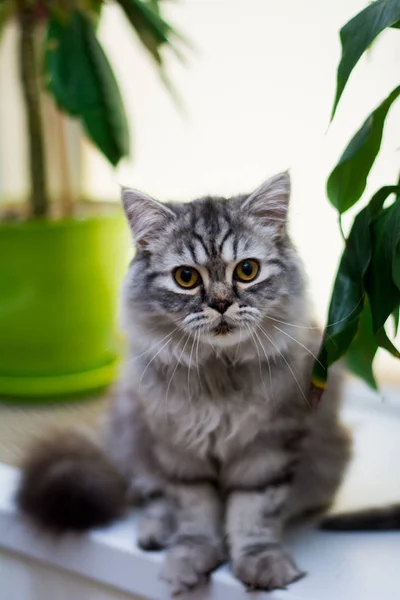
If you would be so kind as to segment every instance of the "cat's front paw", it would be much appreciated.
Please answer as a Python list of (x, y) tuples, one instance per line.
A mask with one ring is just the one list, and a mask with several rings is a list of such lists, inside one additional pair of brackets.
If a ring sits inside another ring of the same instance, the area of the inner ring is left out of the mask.
[(296, 566), (288, 554), (285, 553), (279, 544), (258, 544), (253, 547), (244, 548), (242, 553), (233, 563), (232, 567), (235, 575), (239, 579), (250, 589), (255, 589), (270, 590), (284, 588), (289, 584), (303, 577), (305, 573), (300, 571)]
[(175, 528), (175, 516), (171, 505), (167, 500), (162, 498), (155, 501), (145, 508), (138, 522), (138, 535), (137, 539), (139, 547), (144, 550), (160, 550), (166, 548), (173, 533)]
[(176, 595), (186, 592), (207, 582), (210, 573), (221, 564), (224, 559), (224, 555), (222, 549), (219, 545), (214, 544), (201, 536), (194, 536), (183, 542), (179, 542), (168, 550), (166, 556), (164, 566), (162, 573), (162, 577), (170, 583), (172, 595)]

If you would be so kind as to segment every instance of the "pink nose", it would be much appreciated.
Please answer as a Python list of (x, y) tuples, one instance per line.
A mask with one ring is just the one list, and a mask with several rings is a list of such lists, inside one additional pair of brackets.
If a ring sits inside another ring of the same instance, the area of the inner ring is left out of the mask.
[(216, 310), (222, 314), (226, 312), (226, 311), (231, 305), (233, 303), (227, 300), (217, 300), (210, 303), (210, 307)]

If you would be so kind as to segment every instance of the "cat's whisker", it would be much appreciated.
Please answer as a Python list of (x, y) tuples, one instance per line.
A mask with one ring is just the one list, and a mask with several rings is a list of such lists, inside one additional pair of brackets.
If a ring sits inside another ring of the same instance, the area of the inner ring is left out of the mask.
[(240, 327), (239, 331), (240, 335), (239, 341), (237, 345), (235, 354), (234, 359), (234, 363), (236, 363), (238, 355), (240, 344), (241, 346), (242, 338), (242, 330)]
[(239, 308), (239, 313), (243, 313), (247, 312), (252, 313), (259, 314), (260, 311), (257, 308), (249, 306), (243, 306)]
[(182, 337), (180, 338), (179, 343), (183, 340), (186, 334), (187, 338), (184, 344), (181, 352), (179, 358), (178, 358), (168, 384), (165, 397), (164, 408), (166, 421), (168, 421), (168, 413), (167, 408), (169, 392), (172, 381), (179, 365), (184, 352), (188, 342), (190, 338), (190, 334), (188, 333), (189, 334), (184, 333)]
[[(190, 329), (195, 331), (200, 330), (203, 326), (203, 325), (207, 323), (208, 320), (207, 317), (204, 317), (201, 321), (197, 321), (193, 324), (191, 324)], [(186, 329), (188, 329), (188, 328), (186, 325)]]
[[(313, 330), (321, 330), (321, 326), (308, 326), (297, 324), (292, 323), (285, 321), (266, 315), (265, 318), (288, 326), (295, 327), (302, 329)], [(348, 315), (337, 321), (329, 324), (325, 327), (327, 328), (335, 326), (347, 320), (354, 312), (358, 307), (360, 303), (364, 300), (364, 293), (355, 306), (348, 314)]]
[[(265, 318), (275, 322), (299, 329), (310, 330), (316, 330), (321, 331), (323, 327), (317, 326), (308, 326), (297, 324), (292, 323), (281, 320), (275, 318), (270, 316), (266, 316)], [(325, 329), (325, 334), (328, 339), (331, 340), (333, 344), (337, 347), (336, 343), (333, 339), (327, 332)], [(334, 323), (329, 326), (332, 326), (338, 323)]]
[(269, 315), (266, 315), (265, 318), (272, 321), (289, 326), (296, 328), (310, 330), (321, 330), (321, 326), (309, 326), (298, 324), (292, 323), (278, 319), (275, 318)]
[(251, 324), (258, 323), (259, 319), (255, 316), (251, 315), (247, 315), (246, 317), (241, 316), (240, 323), (240, 324), (244, 324), (251, 323)]
[(276, 345), (270, 336), (264, 330), (260, 325), (258, 326), (262, 333), (266, 336), (269, 341), (274, 347), (280, 355), (286, 364), (290, 371), (295, 381), (297, 386), (303, 397), (310, 410), (312, 410), (311, 406), (295, 374), (293, 369), (289, 363), (286, 358)]
[(215, 354), (217, 353), (216, 348), (209, 339), (209, 343)]
[(270, 385), (271, 399), (274, 404), (273, 390), (272, 381), (272, 373), (269, 358), (260, 338), (256, 331), (254, 331), (254, 334), (258, 340), (263, 351), (266, 359), (269, 373)]
[[(291, 323), (286, 321), (280, 320), (270, 316), (268, 316), (264, 317), (272, 321), (277, 322), (284, 325), (300, 329), (311, 330), (315, 330), (322, 331), (322, 327), (318, 326), (308, 326), (297, 324)], [(324, 335), (333, 343), (336, 348), (338, 346), (337, 345), (334, 339), (328, 334), (326, 330), (325, 329)], [(342, 321), (335, 322), (328, 326), (330, 327), (337, 324), (341, 322)]]
[(205, 316), (202, 312), (198, 312), (198, 313), (188, 315), (188, 316), (184, 318), (183, 323), (185, 326), (193, 321), (194, 321), (205, 318)]
[(248, 330), (256, 349), (258, 357), (259, 363), (260, 376), (265, 390), (266, 390), (267, 394), (267, 399), (268, 397), (268, 390), (264, 380), (261, 361), (261, 356), (255, 338), (251, 329), (250, 326), (247, 326)]
[(142, 373), (139, 383), (139, 389), (140, 389), (143, 378), (147, 370), (152, 363), (155, 359), (166, 346), (171, 342), (176, 329), (175, 329), (171, 336), (165, 343), (156, 353), (147, 364), (145, 368)]
[(195, 333), (195, 335), (193, 339), (191, 350), (189, 358), (188, 372), (188, 376), (187, 380), (188, 384), (188, 389), (189, 399), (190, 405), (192, 400), (191, 398), (190, 383), (190, 379), (191, 365), (193, 352), (195, 345), (197, 333)]
[(165, 340), (170, 337), (177, 331), (178, 327), (176, 327), (173, 331), (169, 333), (160, 340), (155, 344), (145, 351), (138, 355), (136, 355), (132, 358), (128, 360), (127, 360), (125, 364), (128, 365), (142, 357), (150, 352), (155, 349), (158, 348), (161, 343)]
[(308, 348), (302, 343), (298, 340), (286, 332), (282, 329), (274, 325), (275, 330), (276, 329), (291, 339), (299, 345), (309, 353), (320, 365), (320, 366), (324, 368), (324, 366), (319, 360), (317, 356)]
[(199, 345), (201, 333), (200, 328), (197, 332), (196, 330), (197, 341), (196, 348), (196, 365), (198, 378), (200, 387), (201, 387), (202, 390), (202, 384), (200, 375), (199, 362)]

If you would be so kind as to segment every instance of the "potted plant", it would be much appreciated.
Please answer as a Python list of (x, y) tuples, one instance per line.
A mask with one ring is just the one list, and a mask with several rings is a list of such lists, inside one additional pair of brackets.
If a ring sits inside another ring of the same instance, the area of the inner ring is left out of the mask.
[[(392, 181), (380, 188), (355, 217), (349, 233), (344, 239), (344, 249), (339, 265), (332, 293), (326, 329), (319, 357), (315, 364), (313, 380), (316, 401), (325, 387), (328, 367), (343, 356), (350, 370), (376, 390), (377, 385), (373, 370), (373, 361), (379, 347), (383, 348), (399, 359), (400, 355), (392, 340), (398, 330), (400, 298), (400, 182)], [(327, 196), (338, 212), (340, 226), (342, 214), (361, 201), (369, 173), (379, 152), (386, 117), (390, 108), (400, 95), (399, 84), (368, 117), (349, 143), (327, 181)], [(396, 0), (378, 0), (368, 6), (348, 22), (341, 30), (342, 55), (337, 74), (337, 90), (332, 113), (333, 117), (350, 74), (360, 58), (381, 32), (387, 28), (400, 29), (400, 2)], [(392, 319), (392, 339), (387, 324)]]
[[(118, 209), (109, 204), (84, 201), (68, 184), (68, 163), (66, 159), (59, 176), (64, 185), (58, 197), (51, 197), (48, 190), (48, 155), (58, 151), (52, 146), (46, 150), (43, 101), (51, 98), (57, 109), (79, 121), (86, 135), (114, 167), (129, 154), (129, 131), (123, 103), (114, 74), (96, 35), (96, 27), (103, 4), (102, 0), (0, 0), (0, 29), (12, 20), (17, 28), (21, 86), (29, 151), (30, 190), (24, 207), (10, 220), (6, 211), (0, 212), (0, 395), (9, 397), (47, 397), (91, 391), (108, 385), (114, 377), (118, 355), (115, 320), (117, 290), (127, 255), (127, 239), (124, 222)], [(174, 47), (174, 31), (161, 15), (158, 0), (116, 0), (145, 48), (149, 51), (159, 67), (163, 65), (161, 51), (163, 45)], [(62, 145), (67, 153), (66, 139)]]

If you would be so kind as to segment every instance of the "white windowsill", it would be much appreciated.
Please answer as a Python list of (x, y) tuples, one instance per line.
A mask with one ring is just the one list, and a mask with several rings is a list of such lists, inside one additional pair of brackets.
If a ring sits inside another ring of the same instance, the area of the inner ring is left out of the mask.
[[(57, 542), (42, 538), (28, 528), (15, 511), (13, 497), (18, 478), (18, 470), (0, 463), (0, 552), (13, 552), (45, 565), (56, 567), (66, 572), (77, 574), (102, 584), (151, 600), (166, 600), (170, 598), (168, 586), (158, 578), (163, 553), (143, 553), (135, 545), (135, 520), (133, 516), (104, 530), (99, 530), (79, 539), (70, 538)], [(258, 599), (281, 600), (396, 600), (400, 597), (400, 532), (369, 534), (342, 534), (319, 532), (309, 525), (288, 532), (287, 545), (298, 563), (309, 575), (285, 591), (277, 591), (270, 594), (259, 593), (252, 596)], [(362, 387), (352, 385), (348, 393), (350, 400), (344, 412), (346, 421), (353, 427), (356, 443), (356, 455), (336, 504), (341, 508), (400, 500), (400, 468), (392, 469), (400, 458), (400, 391), (390, 391), (383, 402)], [(249, 598), (241, 584), (232, 577), (227, 566), (213, 574), (211, 586), (179, 598), (194, 600), (243, 600)]]

